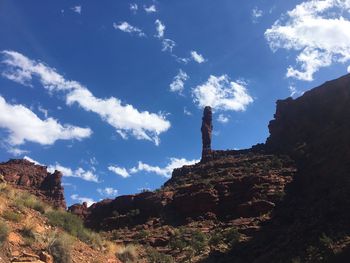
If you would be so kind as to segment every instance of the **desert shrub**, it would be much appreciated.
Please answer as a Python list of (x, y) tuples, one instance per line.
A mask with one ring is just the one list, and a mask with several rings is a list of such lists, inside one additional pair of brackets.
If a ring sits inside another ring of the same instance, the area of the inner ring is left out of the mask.
[(127, 246), (122, 248), (116, 253), (116, 257), (124, 263), (129, 263), (136, 262), (136, 261), (138, 257), (138, 253), (136, 247), (133, 245), (127, 245)]
[(135, 210), (131, 210), (125, 215), (130, 218), (138, 216), (140, 214), (140, 210), (138, 209), (133, 209)]
[(142, 240), (148, 237), (149, 236), (149, 232), (145, 230), (140, 230), (142, 231), (138, 231), (135, 235), (134, 238), (138, 240)]
[(151, 263), (171, 263), (175, 262), (172, 256), (168, 255), (165, 254), (157, 251), (156, 249), (152, 248), (148, 248), (146, 252), (147, 254), (148, 261)]
[(31, 245), (35, 242), (36, 238), (35, 232), (34, 230), (34, 226), (31, 224), (25, 224), (23, 228), (22, 228), (20, 232), (23, 237), (24, 237), (26, 244), (27, 245)]
[(184, 236), (185, 234), (185, 229), (183, 228), (181, 228), (176, 230), (174, 235), (170, 238), (169, 245), (172, 250), (178, 250), (183, 251), (187, 246), (188, 245), (186, 240)]
[(200, 254), (206, 247), (208, 244), (208, 239), (206, 235), (200, 231), (193, 231), (189, 244), (189, 246), (193, 248), (196, 253), (196, 254)]
[(72, 262), (71, 257), (71, 248), (74, 241), (72, 237), (66, 234), (62, 233), (58, 234), (60, 235), (56, 235), (48, 245), (47, 249), (50, 254), (54, 257), (55, 262), (60, 263), (70, 263)]
[(25, 207), (33, 209), (40, 212), (40, 213), (44, 214), (47, 207), (43, 202), (36, 197), (28, 193), (21, 193), (15, 198), (14, 203), (19, 207)]
[(208, 242), (211, 247), (215, 247), (222, 243), (224, 239), (224, 237), (222, 231), (218, 230), (214, 231), (209, 240), (209, 242)]
[(21, 221), (22, 219), (22, 215), (20, 213), (8, 210), (7, 210), (3, 212), (2, 217), (7, 220), (14, 222), (18, 222), (17, 223)]
[(89, 244), (96, 248), (102, 248), (102, 239), (98, 234), (91, 231), (85, 228), (81, 219), (75, 215), (64, 211), (57, 210), (53, 210), (46, 213), (46, 215), (51, 225), (61, 227), (71, 235), (80, 239), (80, 240)]
[(7, 224), (5, 222), (1, 221), (0, 222), (0, 246), (6, 241), (9, 234), (9, 228)]
[(323, 247), (328, 249), (332, 247), (334, 242), (333, 240), (324, 233), (323, 233), (319, 239), (321, 244)]
[(224, 237), (225, 241), (229, 246), (233, 246), (239, 242), (240, 234), (236, 228), (235, 227), (231, 227), (233, 228), (230, 228), (224, 232)]

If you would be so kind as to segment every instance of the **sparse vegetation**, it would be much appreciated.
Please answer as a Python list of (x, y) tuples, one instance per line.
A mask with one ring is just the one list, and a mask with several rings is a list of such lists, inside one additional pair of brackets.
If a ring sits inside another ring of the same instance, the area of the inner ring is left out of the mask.
[(91, 231), (85, 228), (81, 219), (73, 214), (63, 211), (58, 210), (54, 210), (46, 213), (47, 219), (48, 217), (50, 225), (61, 227), (71, 235), (78, 238), (82, 241), (87, 243), (95, 247), (102, 248), (102, 242), (101, 238), (98, 234)]
[(71, 257), (71, 248), (74, 241), (72, 237), (64, 233), (60, 233), (59, 235), (55, 235), (51, 242), (48, 245), (48, 251), (54, 258), (56, 263), (70, 263), (72, 262)]
[(116, 257), (124, 263), (131, 263), (136, 262), (136, 261), (138, 257), (138, 253), (135, 245), (128, 245), (122, 248), (116, 253)]
[(17, 197), (15, 198), (14, 203), (20, 208), (26, 207), (38, 211), (43, 214), (44, 214), (47, 208), (47, 205), (33, 195), (32, 195), (28, 193), (19, 193)]
[(7, 210), (3, 212), (2, 217), (7, 220), (18, 223), (19, 222), (22, 220), (22, 215), (19, 213), (14, 211), (8, 210)]
[(151, 248), (148, 248), (146, 252), (147, 254), (148, 261), (151, 263), (171, 263), (175, 262), (172, 256), (164, 254), (164, 253), (159, 252), (155, 249), (150, 247)]
[(201, 231), (182, 228), (180, 228), (180, 229), (176, 231), (174, 236), (170, 239), (169, 246), (174, 250), (178, 250), (181, 252), (185, 250), (189, 251), (191, 249), (194, 254), (199, 254), (207, 247), (208, 243), (208, 236), (201, 232)]
[(8, 226), (4, 221), (0, 220), (0, 246), (6, 241), (9, 233), (9, 228)]

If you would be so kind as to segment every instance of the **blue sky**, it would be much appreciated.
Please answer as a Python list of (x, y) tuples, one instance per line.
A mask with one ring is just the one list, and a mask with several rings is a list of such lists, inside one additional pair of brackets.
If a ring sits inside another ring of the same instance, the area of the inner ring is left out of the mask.
[(200, 126), (203, 106), (210, 105), (214, 108), (214, 126), (213, 149), (242, 149), (265, 141), (268, 135), (268, 123), (273, 117), (276, 100), (290, 96), (298, 97), (306, 90), (350, 72), (350, 0), (270, 1), (195, 0), (163, 1), (71, 1), (38, 1), (2, 0), (0, 4), (0, 133), (1, 161), (11, 158), (28, 158), (63, 172), (66, 198), (69, 204), (86, 200), (90, 202), (119, 195), (136, 193), (145, 188), (156, 189), (168, 179), (173, 168), (194, 162), (200, 158), (201, 150)]

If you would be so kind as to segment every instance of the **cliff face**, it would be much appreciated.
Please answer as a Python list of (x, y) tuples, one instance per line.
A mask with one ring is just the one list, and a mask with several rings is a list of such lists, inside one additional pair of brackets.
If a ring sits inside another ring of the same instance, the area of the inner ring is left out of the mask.
[(61, 184), (62, 173), (56, 171), (52, 174), (47, 171), (47, 167), (35, 164), (26, 160), (11, 160), (4, 163), (0, 163), (0, 173), (1, 177), (5, 182), (14, 186), (15, 187), (26, 190), (37, 196), (43, 200), (49, 203), (55, 207), (66, 208), (66, 204), (64, 196), (64, 189)]
[(277, 262), (348, 262), (350, 255), (349, 243), (350, 231), (350, 165), (350, 74), (338, 79), (327, 82), (319, 87), (307, 92), (297, 100), (289, 99), (278, 101), (275, 118), (269, 125), (270, 135), (266, 143), (266, 149), (270, 152), (287, 154), (295, 160), (298, 169), (293, 181), (287, 188), (286, 195), (283, 200), (276, 208), (271, 219), (251, 241), (234, 248), (229, 256), (216, 260), (220, 262), (271, 262), (272, 257)]

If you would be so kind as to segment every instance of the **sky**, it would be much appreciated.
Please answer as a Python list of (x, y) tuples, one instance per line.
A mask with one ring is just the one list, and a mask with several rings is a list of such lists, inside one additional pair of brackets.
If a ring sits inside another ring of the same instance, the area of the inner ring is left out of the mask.
[(6, 161), (11, 158), (23, 158), (47, 166), (49, 171), (60, 170), (63, 174), (63, 184), (68, 205), (85, 201), (89, 204), (107, 198), (137, 193), (145, 189), (155, 190), (168, 180), (174, 168), (198, 162), (201, 154), (201, 139), (200, 128), (203, 108), (208, 105), (213, 107), (213, 149), (244, 149), (265, 141), (268, 136), (268, 122), (273, 118), (276, 100), (301, 96), (305, 91), (350, 72), (350, 0), (270, 1), (195, 0), (159, 1), (118, 1), (114, 0), (98, 1), (80, 0), (44, 1), (0, 0), (0, 161)]

